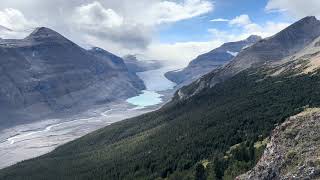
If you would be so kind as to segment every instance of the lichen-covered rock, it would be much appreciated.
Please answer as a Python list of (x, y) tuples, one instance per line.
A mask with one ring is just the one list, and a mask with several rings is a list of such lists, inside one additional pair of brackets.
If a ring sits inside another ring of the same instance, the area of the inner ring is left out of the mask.
[(261, 159), (254, 168), (245, 174), (236, 178), (239, 179), (253, 179), (251, 180), (260, 179), (264, 180), (275, 179), (287, 180), (296, 179), (320, 179), (320, 108), (314, 108), (312, 109), (307, 109), (299, 114), (289, 118), (281, 125), (277, 127), (272, 133), (271, 140), (268, 144)]

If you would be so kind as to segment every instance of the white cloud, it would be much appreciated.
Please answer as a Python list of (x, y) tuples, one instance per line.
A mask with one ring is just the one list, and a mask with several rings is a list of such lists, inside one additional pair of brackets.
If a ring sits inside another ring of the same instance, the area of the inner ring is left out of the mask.
[(32, 32), (30, 31), (16, 31), (10, 30), (6, 28), (1, 28), (0, 26), (0, 38), (7, 39), (21, 39), (25, 37), (29, 34)]
[(229, 22), (230, 20), (222, 18), (219, 18), (210, 20), (212, 22)]
[(229, 22), (230, 25), (236, 25), (241, 26), (251, 24), (251, 21), (248, 15), (247, 14), (243, 14), (243, 15), (238, 16), (231, 20)]
[(199, 55), (207, 52), (219, 46), (223, 43), (223, 41), (217, 40), (211, 40), (213, 41), (201, 42), (180, 42), (168, 44), (160, 43), (155, 43), (149, 46), (147, 50), (144, 53), (147, 59), (153, 59), (168, 60), (172, 61), (172, 65), (176, 65), (182, 67), (187, 65), (191, 60), (195, 58)]
[(268, 11), (275, 12), (273, 11), (284, 13), (295, 18), (304, 18), (302, 17), (313, 15), (311, 16), (316, 16), (320, 19), (320, 10), (319, 12), (320, 6), (320, 1), (318, 0), (309, 0), (305, 1), (301, 0), (269, 0), (267, 4), (266, 9)]
[(210, 28), (212, 29), (208, 29), (208, 31), (211, 35), (213, 39), (217, 39), (223, 42), (237, 41), (239, 37), (237, 37), (239, 36), (233, 33), (231, 33), (228, 31), (219, 30), (214, 28)]
[[(146, 41), (152, 38), (150, 37), (143, 39), (143, 37), (139, 37), (140, 34), (151, 36), (153, 28), (163, 23), (168, 23), (190, 18), (196, 16), (200, 15), (205, 13), (213, 8), (208, 1), (192, 0), (187, 0), (180, 3), (166, 1), (158, 2), (154, 2), (150, 9), (146, 8), (143, 13), (138, 12), (131, 16), (126, 18), (126, 12), (117, 11), (113, 9), (107, 9), (100, 3), (96, 2), (80, 6), (75, 10), (70, 21), (74, 23), (78, 29), (87, 35), (83, 37), (88, 44), (102, 47), (112, 52), (123, 55), (126, 54), (143, 54), (144, 59), (171, 60), (173, 64), (185, 65), (191, 60), (200, 54), (208, 51), (216, 47), (223, 42), (218, 41), (208, 42), (181, 42), (168, 44), (166, 43), (158, 43), (140, 42), (142, 39)], [(122, 46), (116, 43), (118, 40), (127, 44)], [(135, 45), (130, 48), (123, 48), (123, 46), (127, 47), (130, 43)], [(145, 16), (142, 18), (138, 18), (139, 14)], [(109, 18), (112, 11), (112, 16), (117, 18)], [(139, 29), (145, 32), (139, 32)], [(139, 42), (143, 45), (138, 45)], [(101, 24), (105, 20), (107, 21)]]
[[(26, 1), (16, 0), (1, 0), (0, 9), (12, 8), (21, 12), (20, 15), (30, 22), (30, 18), (36, 21), (39, 26), (45, 26), (53, 29), (61, 33), (77, 43), (83, 44), (87, 43), (95, 45), (96, 44), (103, 45), (104, 48), (109, 49), (108, 46), (112, 46), (113, 48), (118, 47), (115, 53), (120, 52), (146, 48), (152, 41), (158, 27), (163, 24), (172, 24), (179, 21), (188, 19), (203, 15), (214, 9), (213, 3), (209, 0), (138, 0), (133, 2), (132, 0), (81, 0), (77, 1), (55, 0), (30, 0)], [(0, 21), (3, 19), (0, 15)]]
[(34, 21), (26, 18), (22, 12), (16, 9), (10, 8), (6, 8), (1, 11), (0, 9), (0, 38), (14, 39), (17, 38), (23, 38), (29, 34), (38, 24)]
[[(123, 3), (120, 5), (111, 6), (111, 0), (109, 0), (108, 3), (104, 1), (94, 2), (85, 6), (80, 6), (77, 13), (73, 17), (74, 20), (78, 21), (77, 26), (80, 31), (87, 33), (85, 40), (90, 42), (91, 44), (98, 43), (100, 44), (101, 39), (109, 45), (113, 42), (127, 49), (133, 50), (146, 48), (152, 41), (152, 37), (157, 28), (164, 23), (168, 24), (202, 15), (209, 12), (213, 9), (213, 4), (207, 0), (183, 0), (179, 1), (159, 0), (141, 0), (133, 2), (128, 0), (119, 0)], [(75, 20), (84, 15), (82, 14), (87, 14), (83, 17), (91, 17), (93, 18), (84, 18), (84, 20)], [(95, 16), (100, 16), (100, 18), (95, 18)], [(111, 45), (114, 47), (118, 45)]]
[(90, 3), (92, 4), (83, 5), (79, 7), (76, 7), (73, 17), (74, 22), (79, 26), (84, 27), (88, 29), (89, 29), (112, 28), (121, 26), (123, 23), (124, 19), (113, 10), (111, 9), (105, 9), (100, 3), (95, 1), (96, 2)]
[(37, 25), (34, 21), (28, 20), (25, 17), (19, 10), (11, 8), (7, 8), (1, 11), (0, 12), (0, 25), (1, 25), (12, 30), (17, 30), (19, 31), (34, 27)]
[(224, 42), (236, 41), (245, 39), (251, 35), (256, 35), (260, 36), (264, 38), (269, 37), (275, 34), (289, 26), (291, 24), (284, 22), (275, 22), (269, 21), (265, 23), (261, 24), (253, 23), (248, 15), (240, 15), (233, 19), (228, 21), (232, 28), (227, 31), (222, 31), (214, 28), (207, 30), (212, 34), (212, 38)]
[(249, 24), (245, 26), (244, 27), (244, 32), (247, 32), (247, 34), (253, 34), (258, 35), (264, 37), (268, 37), (273, 35), (284, 29), (290, 25), (290, 23), (280, 22), (272, 22), (270, 21), (265, 23), (261, 25), (260, 25), (253, 23)]
[(213, 10), (213, 4), (208, 1), (204, 0), (186, 0), (179, 3), (172, 1), (161, 1), (152, 5), (150, 9), (146, 9), (144, 16), (147, 17), (146, 23), (152, 24), (156, 23), (157, 24), (172, 22), (174, 22), (198, 16), (209, 12)]
[(108, 46), (112, 43), (121, 44), (123, 48), (144, 48), (150, 43), (151, 39), (151, 32), (150, 28), (139, 25), (125, 21), (125, 18), (114, 10), (109, 8), (106, 8), (100, 3), (96, 1), (94, 2), (76, 7), (70, 19), (68, 24), (71, 25), (70, 29), (77, 32), (82, 39), (88, 43), (93, 44), (93, 45), (105, 41)]

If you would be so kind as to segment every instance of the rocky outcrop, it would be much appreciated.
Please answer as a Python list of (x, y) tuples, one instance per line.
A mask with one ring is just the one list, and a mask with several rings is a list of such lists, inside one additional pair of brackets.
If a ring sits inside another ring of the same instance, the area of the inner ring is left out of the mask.
[(207, 53), (203, 54), (199, 56), (195, 59), (191, 61), (187, 67), (181, 70), (173, 71), (166, 73), (165, 76), (170, 80), (178, 84), (182, 83), (185, 85), (190, 83), (197, 79), (203, 75), (208, 73), (213, 70), (227, 63), (246, 47), (248, 47), (261, 40), (261, 37), (253, 35), (242, 41), (232, 42), (226, 43), (219, 47)]
[(282, 180), (303, 179), (320, 179), (320, 130), (320, 108), (315, 108), (313, 109), (307, 109), (301, 113), (287, 119), (284, 123), (277, 127), (275, 129), (272, 134), (271, 139), (266, 148), (262, 157), (255, 167), (245, 174), (238, 177), (239, 180), (255, 180), (259, 179), (263, 180), (276, 179)]
[(29, 121), (46, 117), (50, 115), (78, 113), (93, 106), (102, 104), (136, 95), (144, 88), (144, 84), (135, 74), (129, 73), (122, 59), (101, 49), (85, 50), (56, 32), (48, 28), (42, 27), (35, 30), (27, 37), (23, 39), (0, 39), (0, 100), (0, 129), (6, 126), (18, 123), (25, 123)]

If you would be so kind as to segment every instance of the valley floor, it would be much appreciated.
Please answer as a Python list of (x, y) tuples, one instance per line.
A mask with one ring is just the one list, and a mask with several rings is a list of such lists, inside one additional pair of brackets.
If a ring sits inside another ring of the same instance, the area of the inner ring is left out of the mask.
[(24, 125), (20, 125), (15, 127), (3, 130), (0, 134), (0, 169), (21, 161), (42, 155), (51, 151), (60, 145), (73, 140), (100, 128), (121, 120), (139, 115), (155, 109), (157, 107), (147, 108), (137, 108), (124, 102), (118, 104), (112, 105), (109, 107), (90, 111), (81, 116), (67, 119), (51, 119)]
[[(29, 124), (20, 125), (7, 129), (2, 130), (0, 133), (0, 169), (14, 164), (21, 161), (39, 156), (49, 152), (53, 150), (57, 147), (96, 130), (118, 121), (137, 116), (157, 109), (170, 99), (172, 93), (173, 83), (164, 77), (164, 73), (167, 71), (165, 67), (161, 69), (143, 72), (138, 75), (144, 80), (147, 87), (146, 91), (155, 94), (155, 96), (146, 96), (146, 92), (136, 97), (131, 98), (128, 100), (119, 102), (103, 107), (85, 112), (78, 116), (66, 119), (50, 119), (36, 122)], [(157, 86), (152, 86), (154, 81), (158, 81)], [(142, 102), (150, 102), (146, 104)], [(155, 101), (154, 99), (159, 99)]]

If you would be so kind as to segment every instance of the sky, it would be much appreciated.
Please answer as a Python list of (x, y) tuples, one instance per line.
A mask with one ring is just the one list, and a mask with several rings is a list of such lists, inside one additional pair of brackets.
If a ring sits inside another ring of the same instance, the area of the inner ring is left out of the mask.
[(312, 14), (320, 19), (320, 0), (193, 0), (66, 0), (1, 0), (0, 7), (0, 38), (22, 38), (26, 36), (36, 27), (50, 27), (85, 48), (98, 46), (121, 57), (128, 54), (135, 54), (142, 59), (165, 60), (177, 65), (184, 66), (195, 57), (211, 50), (226, 42), (242, 40), (253, 34), (268, 37), (280, 31), (299, 19)]

